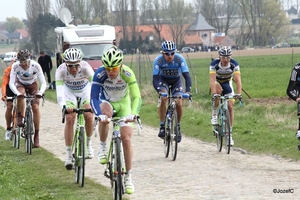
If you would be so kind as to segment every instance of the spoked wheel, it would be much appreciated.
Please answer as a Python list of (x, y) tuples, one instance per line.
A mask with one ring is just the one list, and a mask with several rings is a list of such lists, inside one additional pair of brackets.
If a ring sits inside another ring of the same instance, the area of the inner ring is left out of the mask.
[(14, 147), (18, 149), (20, 148), (20, 140), (22, 128), (19, 127), (18, 126), (14, 132), (12, 140), (13, 138), (13, 141)]
[(170, 140), (172, 153), (172, 157), (173, 161), (175, 161), (177, 156), (178, 142), (178, 136), (179, 132), (178, 125), (177, 114), (176, 110), (174, 110), (172, 116), (171, 115), (171, 120), (170, 137), (171, 135)]
[(226, 153), (229, 154), (230, 152), (230, 146), (231, 148), (230, 140), (231, 136), (230, 127), (230, 123), (229, 112), (226, 112), (225, 115), (226, 117), (224, 125), (224, 129), (226, 134)]
[(84, 185), (85, 168), (85, 134), (84, 129), (82, 126), (80, 129), (80, 133), (79, 146), (78, 144), (79, 148), (78, 151), (79, 155), (78, 160), (79, 158), (78, 169), (78, 173), (79, 183), (82, 188)]
[(26, 151), (28, 154), (32, 154), (32, 138), (33, 130), (33, 126), (32, 122), (33, 124), (32, 113), (30, 112), (28, 112), (26, 122), (25, 131), (26, 131), (25, 135)]
[(17, 130), (18, 132), (17, 128), (16, 123), (17, 125), (16, 116), (16, 111), (14, 111), (13, 114), (13, 120), (11, 138), (13, 143), (13, 147), (16, 148), (17, 148), (17, 146), (19, 142), (17, 135)]
[(169, 155), (170, 145), (170, 129), (171, 129), (170, 125), (171, 125), (169, 122), (168, 116), (166, 114), (165, 119), (165, 135), (163, 143), (164, 143), (164, 152), (166, 159)]
[(214, 131), (216, 139), (217, 147), (218, 151), (221, 152), (222, 150), (223, 141), (223, 137), (221, 135), (221, 131), (222, 131), (219, 126), (215, 126), (215, 130)]
[(120, 138), (116, 138), (115, 155), (114, 172), (112, 173), (114, 173), (113, 194), (113, 198), (114, 200), (118, 200), (122, 199), (123, 190), (122, 181), (122, 169), (121, 165), (122, 165), (121, 161), (120, 148), (121, 142)]

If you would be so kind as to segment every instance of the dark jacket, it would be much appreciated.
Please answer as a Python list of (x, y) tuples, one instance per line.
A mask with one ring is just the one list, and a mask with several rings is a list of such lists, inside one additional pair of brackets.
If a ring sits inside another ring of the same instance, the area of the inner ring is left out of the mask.
[(47, 70), (51, 70), (52, 68), (52, 61), (50, 56), (48, 55), (43, 56), (45, 57), (41, 56), (38, 58), (38, 62), (41, 66), (44, 71)]

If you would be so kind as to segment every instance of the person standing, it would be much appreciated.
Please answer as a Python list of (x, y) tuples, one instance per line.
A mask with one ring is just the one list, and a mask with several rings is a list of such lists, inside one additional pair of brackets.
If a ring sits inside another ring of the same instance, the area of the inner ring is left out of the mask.
[(52, 69), (53, 65), (52, 67), (52, 60), (50, 56), (46, 54), (45, 55), (45, 51), (41, 51), (40, 53), (40, 57), (38, 58), (38, 62), (41, 66), (44, 74), (48, 75), (47, 76), (49, 89), (51, 89), (52, 82), (51, 81), (51, 73), (50, 73)]
[(2, 89), (1, 87), (2, 92), (2, 96), (1, 100), (6, 102), (6, 109), (5, 114), (6, 126), (7, 126), (5, 134), (5, 140), (10, 140), (11, 138), (12, 127), (11, 126), (13, 118), (12, 112), (13, 108), (13, 99), (7, 99), (7, 97), (13, 97), (14, 95), (9, 86), (10, 77), (10, 73), (12, 68), (12, 65), (17, 59), (17, 54), (16, 52), (13, 56), (12, 60), (12, 64), (6, 68), (4, 71), (3, 77), (2, 80)]
[[(171, 86), (173, 96), (180, 95), (184, 94), (185, 92), (190, 94), (192, 82), (190, 77), (189, 70), (188, 66), (184, 57), (176, 52), (176, 44), (172, 41), (164, 41), (161, 45), (161, 54), (156, 57), (153, 64), (153, 86), (159, 95), (159, 96), (163, 93), (168, 93), (169, 86)], [(162, 140), (165, 136), (165, 130), (164, 123), (168, 97), (161, 97), (161, 102), (158, 108), (158, 112), (160, 123), (160, 129), (158, 135)], [(176, 109), (178, 117), (178, 123), (179, 129), (178, 142), (181, 142), (180, 122), (183, 114), (182, 99), (176, 99), (177, 104)], [(181, 75), (185, 78), (185, 91), (183, 85)]]

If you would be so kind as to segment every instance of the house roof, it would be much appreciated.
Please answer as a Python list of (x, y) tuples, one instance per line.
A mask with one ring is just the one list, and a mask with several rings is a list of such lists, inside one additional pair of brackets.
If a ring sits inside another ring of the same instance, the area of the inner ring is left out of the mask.
[(201, 13), (198, 13), (198, 14), (195, 21), (193, 23), (190, 27), (189, 30), (192, 31), (199, 30), (197, 31), (206, 30), (215, 30), (215, 28), (208, 24), (204, 18)]
[(28, 30), (22, 29), (16, 29), (16, 31), (22, 35), (22, 38), (28, 38), (29, 36), (28, 32), (26, 31)]
[(20, 33), (16, 32), (12, 33), (6, 33), (6, 36), (10, 39), (20, 39)]
[[(158, 39), (158, 36), (155, 31), (154, 26), (142, 25), (136, 27), (136, 32), (139, 32), (144, 40), (143, 36), (144, 37), (149, 36), (150, 33), (153, 33)], [(173, 40), (171, 31), (168, 24), (163, 24), (161, 30), (160, 35), (161, 33), (161, 39), (168, 40)], [(198, 35), (194, 35), (186, 34), (184, 38), (185, 45), (186, 44), (201, 44), (202, 42), (202, 41)], [(122, 34), (123, 28), (122, 26), (115, 26), (117, 40), (121, 39), (123, 36)], [(130, 28), (128, 26), (127, 28), (127, 35), (130, 40), (132, 36), (132, 32)], [(184, 25), (187, 27), (188, 27), (188, 25)]]

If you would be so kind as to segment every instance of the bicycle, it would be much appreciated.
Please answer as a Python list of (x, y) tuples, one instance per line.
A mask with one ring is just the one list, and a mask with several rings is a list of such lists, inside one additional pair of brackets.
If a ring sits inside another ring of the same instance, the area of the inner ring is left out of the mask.
[[(42, 98), (43, 100), (43, 105), (44, 103), (44, 96), (36, 95), (29, 95), (27, 92), (25, 97), (26, 101), (24, 121), (24, 125), (23, 127), (19, 127), (18, 125), (17, 129), (16, 140), (20, 141), (20, 137), (25, 138), (25, 142), (26, 152), (31, 155), (33, 146), (32, 137), (34, 134), (33, 115), (32, 111), (32, 107), (31, 103), (37, 98)], [(19, 144), (18, 143), (17, 148), (19, 148)]]
[[(77, 109), (73, 109), (73, 110), (77, 115), (77, 119), (74, 137), (73, 136), (72, 148), (74, 165), (69, 169), (68, 167), (68, 171), (74, 169), (75, 171), (75, 181), (78, 185), (78, 182), (82, 188), (84, 185), (85, 167), (86, 139), (85, 126), (84, 112), (92, 112), (92, 110), (91, 109), (79, 108), (81, 99), (77, 97)], [(65, 114), (69, 114), (68, 113), (66, 109), (66, 106), (64, 106), (62, 112), (62, 123), (66, 122), (65, 121)]]
[[(113, 126), (112, 136), (108, 153), (108, 162), (107, 162), (105, 167), (104, 176), (110, 179), (111, 183), (111, 188), (113, 192), (113, 198), (114, 200), (118, 200), (122, 199), (122, 195), (125, 193), (124, 176), (126, 172), (126, 169), (124, 156), (120, 130), (120, 123), (122, 122), (126, 122), (126, 118), (122, 118), (113, 116), (113, 117), (108, 119), (109, 122), (112, 122)], [(136, 121), (137, 121), (139, 126), (141, 127), (141, 123), (140, 118), (141, 117), (137, 116)], [(97, 123), (100, 119), (97, 117), (95, 117), (95, 122), (94, 126), (96, 127)]]
[(218, 94), (213, 96), (212, 101), (212, 106), (213, 108), (215, 104), (215, 100), (219, 100), (218, 124), (217, 125), (213, 125), (213, 134), (216, 138), (217, 148), (220, 153), (222, 151), (223, 141), (224, 136), (225, 136), (226, 142), (226, 150), (227, 154), (229, 154), (231, 145), (230, 144), (231, 132), (231, 128), (230, 117), (228, 107), (228, 100), (233, 98), (235, 99), (239, 99), (240, 103), (240, 106), (242, 106), (242, 96), (240, 95), (220, 95)]
[(165, 116), (164, 126), (165, 128), (165, 136), (163, 140), (165, 157), (167, 158), (169, 155), (170, 146), (171, 146), (172, 154), (172, 160), (175, 161), (177, 156), (178, 144), (178, 140), (179, 130), (177, 114), (176, 105), (176, 99), (185, 99), (189, 98), (190, 103), (192, 101), (192, 97), (190, 94), (184, 93), (183, 95), (179, 95), (173, 96), (171, 87), (169, 87), (168, 92), (169, 93), (161, 93), (159, 99), (159, 106), (161, 97), (168, 97), (168, 105), (167, 110)]
[(13, 147), (19, 149), (20, 145), (20, 134), (17, 134), (18, 130), (17, 132), (17, 113), (16, 100), (16, 96), (12, 96), (14, 97), (8, 97), (6, 98), (6, 102), (7, 104), (7, 100), (13, 100), (12, 118), (11, 126), (9, 127), (12, 127), (11, 132), (11, 138), (10, 138), (13, 142)]

